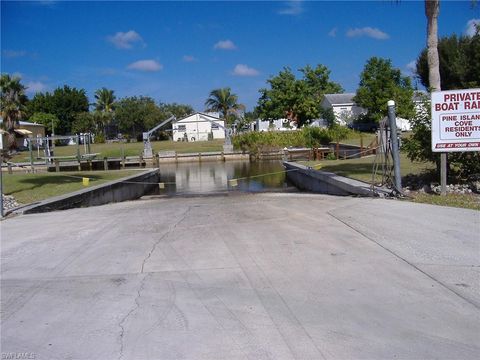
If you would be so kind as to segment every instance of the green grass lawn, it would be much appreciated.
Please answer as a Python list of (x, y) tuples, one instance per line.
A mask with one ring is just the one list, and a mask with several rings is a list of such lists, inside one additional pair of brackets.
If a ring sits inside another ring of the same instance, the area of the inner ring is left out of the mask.
[(413, 201), (419, 203), (423, 203), (442, 206), (446, 206), (464, 208), (476, 210), (480, 210), (480, 195), (476, 194), (447, 194), (446, 196), (442, 196), (435, 194), (418, 193), (413, 195)]
[[(185, 142), (163, 141), (156, 141), (152, 142), (152, 148), (154, 152), (165, 151), (175, 151), (179, 153), (201, 152), (222, 151), (224, 142), (223, 138), (218, 140), (207, 141)], [(90, 144), (90, 153), (99, 153), (98, 158), (102, 158), (106, 157), (113, 158), (118, 158), (122, 156), (138, 156), (142, 154), (143, 150), (143, 142), (137, 142), (133, 143), (120, 143)], [(55, 146), (55, 156), (76, 156), (77, 152), (77, 146)], [(30, 156), (29, 151), (24, 151), (15, 155), (10, 161), (18, 163), (21, 162), (29, 162)], [(84, 155), (85, 151), (83, 144), (80, 147), (80, 153)], [(32, 151), (35, 159), (37, 156), (37, 151)], [(40, 151), (40, 157), (44, 156), (42, 151)]]
[[(338, 160), (331, 160), (313, 161), (307, 162), (307, 165), (319, 169), (335, 173), (339, 175), (352, 178), (370, 183), (372, 180), (372, 173), (375, 155), (371, 156), (356, 159)], [(404, 153), (401, 153), (401, 157), (400, 161), (401, 167), (401, 175), (404, 176), (411, 174), (417, 175), (435, 169), (435, 164), (428, 162), (413, 162), (408, 159)]]
[(90, 180), (90, 186), (98, 185), (110, 181), (138, 173), (138, 171), (132, 170), (119, 170), (117, 171), (74, 172), (48, 173), (36, 173), (32, 174), (18, 173), (10, 174), (3, 172), (3, 190), (6, 195), (13, 195), (18, 202), (22, 204), (26, 204), (86, 188), (82, 183), (82, 178), (87, 176)]

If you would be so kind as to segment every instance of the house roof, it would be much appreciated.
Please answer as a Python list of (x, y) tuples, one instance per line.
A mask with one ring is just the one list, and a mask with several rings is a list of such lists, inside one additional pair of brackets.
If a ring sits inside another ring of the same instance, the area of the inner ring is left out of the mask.
[[(23, 121), (19, 121), (19, 125), (22, 126), (34, 126), (45, 127), (45, 125), (41, 124), (34, 123)], [(4, 118), (0, 117), (0, 123), (3, 123), (3, 119)]]
[(178, 122), (186, 119), (190, 117), (198, 114), (203, 116), (211, 118), (213, 120), (218, 120), (223, 121), (223, 119), (222, 119), (217, 116), (210, 115), (213, 113), (211, 113), (196, 112), (179, 119), (177, 119), (174, 121), (171, 122)]
[(354, 103), (353, 98), (355, 95), (355, 93), (345, 93), (341, 94), (325, 94), (325, 100), (331, 105), (348, 104), (352, 104)]

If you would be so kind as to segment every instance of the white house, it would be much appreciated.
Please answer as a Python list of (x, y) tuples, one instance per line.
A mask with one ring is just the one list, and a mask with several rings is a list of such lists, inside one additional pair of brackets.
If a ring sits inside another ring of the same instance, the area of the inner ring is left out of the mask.
[(198, 112), (172, 122), (172, 135), (174, 141), (206, 141), (210, 139), (225, 139), (225, 122), (219, 118), (218, 113), (204, 113)]
[(352, 122), (358, 115), (365, 114), (367, 110), (355, 104), (353, 100), (355, 93), (345, 93), (343, 94), (325, 94), (323, 99), (320, 105), (326, 110), (331, 108), (335, 116), (335, 121), (341, 125), (346, 125)]
[(289, 121), (288, 119), (264, 120), (258, 119), (256, 122), (251, 124), (251, 129), (257, 131), (261, 132), (270, 131), (287, 131), (296, 130), (296, 125), (293, 121)]

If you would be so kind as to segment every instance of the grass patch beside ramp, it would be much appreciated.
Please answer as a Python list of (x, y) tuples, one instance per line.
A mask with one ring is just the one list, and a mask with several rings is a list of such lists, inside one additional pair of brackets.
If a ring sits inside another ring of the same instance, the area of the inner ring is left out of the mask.
[(51, 197), (65, 194), (87, 188), (82, 181), (84, 177), (89, 178), (89, 186), (93, 186), (132, 175), (138, 173), (138, 170), (119, 170), (115, 171), (70, 172), (50, 173), (19, 173), (9, 174), (3, 173), (3, 189), (5, 194), (14, 196), (17, 201), (22, 204), (27, 204), (46, 199)]

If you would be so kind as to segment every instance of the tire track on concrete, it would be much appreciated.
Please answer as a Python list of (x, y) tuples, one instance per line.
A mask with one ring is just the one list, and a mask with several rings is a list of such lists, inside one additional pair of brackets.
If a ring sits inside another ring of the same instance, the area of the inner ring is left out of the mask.
[[(222, 329), (226, 330), (229, 338), (247, 358), (254, 360), (265, 359), (272, 360), (271, 354), (264, 349), (258, 342), (256, 338), (247, 327), (220, 298), (216, 293), (216, 288), (210, 287), (202, 287), (191, 282), (192, 275), (198, 282), (198, 284), (202, 284), (203, 280), (195, 270), (191, 267), (187, 261), (169, 242), (162, 243), (162, 251), (166, 259), (173, 259), (175, 264), (180, 265), (183, 270), (178, 270), (174, 271), (183, 279), (185, 283), (206, 310)], [(242, 334), (240, 337), (232, 336), (228, 330), (231, 328), (229, 321), (236, 323), (241, 329)], [(244, 350), (245, 346), (252, 348), (255, 355), (251, 356)], [(209, 268), (204, 270), (220, 270), (226, 268)], [(212, 303), (212, 295), (216, 300)], [(183, 312), (177, 307), (180, 312), (184, 316)], [(188, 325), (188, 319), (185, 318)], [(239, 267), (235, 267), (237, 270)]]
[[(327, 359), (319, 348), (311, 336), (295, 315), (284, 299), (273, 285), (261, 267), (255, 261), (248, 252), (243, 250), (238, 241), (230, 241), (223, 241), (236, 261), (247, 279), (250, 285), (271, 321), (282, 338), (294, 359)], [(256, 268), (258, 271), (249, 270), (249, 267), (244, 264), (240, 257), (250, 260), (252, 268)], [(272, 308), (278, 309), (281, 314), (275, 313)], [(230, 238), (236, 238), (232, 232)], [(301, 338), (302, 345), (298, 344)], [(224, 238), (229, 236), (224, 233)], [(261, 286), (262, 290), (258, 290)]]

